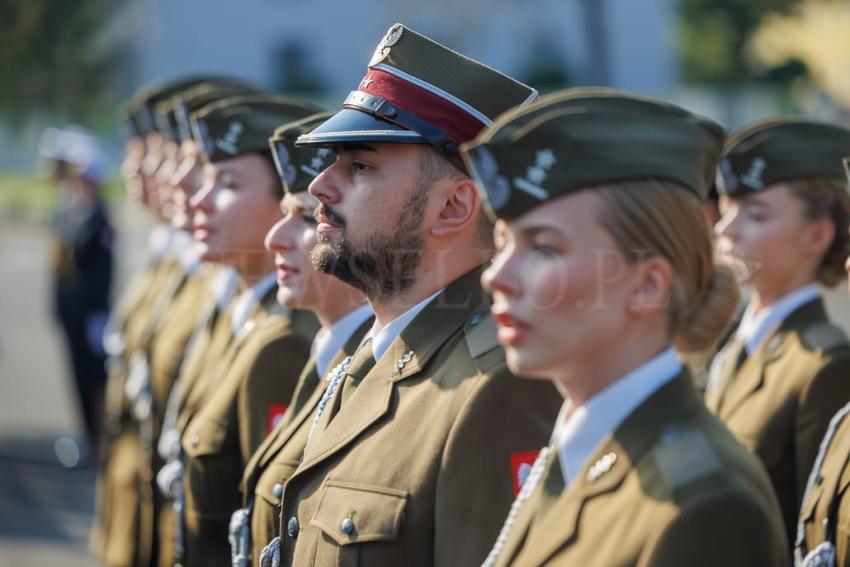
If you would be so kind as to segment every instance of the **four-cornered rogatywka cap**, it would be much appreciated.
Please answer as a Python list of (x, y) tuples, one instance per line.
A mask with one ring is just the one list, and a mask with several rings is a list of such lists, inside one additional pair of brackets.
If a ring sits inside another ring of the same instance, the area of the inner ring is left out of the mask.
[(512, 218), (557, 197), (601, 184), (643, 179), (670, 180), (701, 199), (706, 197), (714, 177), (724, 138), (723, 129), (717, 124), (667, 102), (608, 89), (571, 89), (546, 96), (533, 105), (507, 113), (477, 138), (462, 148), (467, 167), (476, 180), (491, 215), (501, 218)]
[(850, 155), (850, 129), (844, 127), (803, 118), (786, 118), (769, 119), (757, 122), (743, 128), (731, 136), (725, 145), (717, 177), (717, 185), (720, 192), (732, 197), (739, 197), (766, 189), (779, 182), (816, 177), (827, 177), (843, 179), (842, 157)]
[(295, 147), (295, 140), (300, 136), (311, 131), (332, 116), (333, 112), (323, 112), (292, 123), (285, 124), (277, 129), (269, 140), (269, 144), (281, 182), (285, 190), (290, 193), (306, 192), (313, 179), (335, 160), (332, 150), (324, 147)]
[(296, 143), (300, 146), (329, 146), (344, 143), (383, 142), (432, 144), (450, 156), (457, 156), (459, 144), (471, 140), (500, 114), (514, 107), (524, 105), (538, 98), (535, 90), (493, 69), (443, 46), (401, 24), (394, 24), (377, 47), (357, 90), (351, 92), (335, 115), (312, 131), (299, 137)]
[(278, 96), (246, 95), (221, 100), (204, 107), (191, 116), (195, 140), (199, 143), (206, 158), (211, 162), (226, 160), (247, 153), (269, 154), (268, 140), (278, 126), (317, 113), (321, 108), (309, 102), (288, 97)]

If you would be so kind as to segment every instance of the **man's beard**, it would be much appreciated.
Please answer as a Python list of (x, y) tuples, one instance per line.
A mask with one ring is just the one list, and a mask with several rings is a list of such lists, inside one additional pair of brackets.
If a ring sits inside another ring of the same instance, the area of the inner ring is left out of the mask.
[(361, 291), (371, 301), (385, 301), (406, 291), (414, 284), (416, 272), (422, 260), (424, 244), (424, 238), (421, 232), (424, 215), (424, 207), (427, 195), (427, 187), (419, 187), (399, 214), (397, 231), (390, 235), (373, 233), (368, 236), (362, 249), (355, 250), (345, 238), (346, 220), (322, 203), (317, 210), (316, 214), (330, 219), (340, 227), (340, 234), (334, 239), (322, 233), (317, 234), (317, 244), (310, 255), (316, 270), (330, 274)]

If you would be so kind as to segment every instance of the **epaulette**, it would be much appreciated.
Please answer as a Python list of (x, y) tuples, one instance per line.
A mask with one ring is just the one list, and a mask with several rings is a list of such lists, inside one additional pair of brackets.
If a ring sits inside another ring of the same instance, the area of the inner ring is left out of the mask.
[(848, 340), (844, 332), (840, 329), (827, 321), (817, 321), (807, 326), (802, 332), (800, 336), (801, 341), (807, 349), (823, 352), (831, 352), (837, 348), (848, 344)]
[(472, 358), (476, 359), (498, 347), (499, 343), (497, 337), (497, 327), (493, 319), (485, 312), (476, 312), (470, 318), (464, 329), (466, 343)]
[(704, 433), (698, 430), (682, 430), (674, 429), (664, 433), (661, 438), (653, 449), (652, 454), (660, 474), (669, 488), (671, 492), (675, 493), (698, 480), (711, 475), (722, 469), (720, 458)]

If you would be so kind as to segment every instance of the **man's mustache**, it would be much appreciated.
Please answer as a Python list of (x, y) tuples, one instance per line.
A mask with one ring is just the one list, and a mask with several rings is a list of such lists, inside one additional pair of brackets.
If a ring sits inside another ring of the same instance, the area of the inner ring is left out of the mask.
[(334, 224), (344, 228), (346, 224), (345, 218), (323, 203), (318, 206), (314, 212), (314, 216), (317, 221), (318, 222), (324, 219), (328, 219)]

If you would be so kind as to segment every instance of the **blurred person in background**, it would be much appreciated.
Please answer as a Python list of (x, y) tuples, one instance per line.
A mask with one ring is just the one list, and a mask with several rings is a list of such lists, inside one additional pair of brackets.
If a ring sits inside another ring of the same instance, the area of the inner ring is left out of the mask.
[(102, 197), (102, 189), (107, 169), (106, 159), (98, 141), (89, 133), (75, 126), (61, 129), (48, 129), (43, 135), (40, 150), (41, 155), (50, 162), (52, 180), (59, 188), (58, 203), (51, 224), (53, 236), (53, 257), (52, 268), (54, 313), (61, 326), (68, 348), (76, 394), (83, 419), (88, 447), (95, 449), (101, 436), (103, 418), (102, 410), (106, 377), (103, 335), (109, 310), (113, 265), (114, 231)]
[[(158, 129), (155, 110), (158, 103), (204, 81), (203, 77), (183, 78), (143, 87), (124, 108), (130, 136), (121, 168), (130, 198), (142, 204), (155, 220), (148, 243), (148, 255), (141, 270), (132, 278), (111, 316), (105, 343), (109, 354), (105, 433), (98, 474), (95, 519), (91, 535), (90, 548), (94, 556), (110, 566), (125, 567), (149, 567), (154, 552), (153, 521), (153, 480), (151, 468), (159, 408), (155, 405), (151, 380), (150, 350), (154, 338), (163, 325), (165, 316), (178, 302), (190, 312), (193, 305), (200, 304), (208, 288), (203, 278), (195, 277), (204, 273), (190, 247), (191, 239), (188, 235), (172, 229), (156, 177), (163, 160), (162, 148), (164, 135)], [(187, 317), (188, 335), (194, 322), (191, 313)], [(163, 382), (169, 382), (169, 372), (164, 373)], [(179, 341), (175, 339), (175, 349), (181, 349)], [(163, 389), (167, 397), (168, 385)]]
[(740, 283), (752, 291), (746, 308), (711, 365), (705, 403), (746, 447), (762, 459), (780, 503), (790, 544), (794, 544), (798, 516), (808, 476), (831, 418), (850, 398), (850, 346), (843, 331), (828, 319), (820, 287), (832, 287), (846, 278), (844, 264), (850, 250), (850, 206), (841, 159), (850, 153), (850, 128), (800, 118), (777, 118), (750, 124), (728, 138), (717, 175), (722, 217), (716, 226), (718, 249), (723, 257), (737, 272)]
[[(245, 95), (218, 100), (191, 115), (203, 161), (203, 185), (190, 200), (196, 249), (203, 261), (235, 270), (237, 294), (215, 323), (214, 334), (203, 354), (205, 371), (193, 381), (185, 400), (191, 412), (181, 430), (177, 498), (182, 499), (176, 525), (182, 532), (181, 555), (175, 554), (176, 563), (186, 566), (230, 565), (227, 528), (232, 514), (240, 505), (239, 484), (244, 466), (288, 406), (299, 375), (309, 356), (309, 346), (317, 329), (315, 317), (307, 311), (285, 309), (276, 302), (277, 286), (271, 255), (263, 248), (264, 235), (281, 216), (277, 204), (282, 193), (267, 141), (277, 125), (316, 113), (317, 106), (296, 99), (267, 95)], [(173, 542), (162, 537), (161, 548)]]
[[(180, 448), (180, 438), (184, 428), (204, 398), (198, 380), (209, 374), (218, 361), (224, 347), (232, 333), (227, 318), (221, 316), (236, 298), (237, 273), (228, 266), (210, 267), (212, 273), (199, 315), (192, 325), (191, 335), (185, 347), (176, 377), (167, 396), (156, 446), (157, 458), (152, 466), (156, 475), (158, 488), (154, 495), (155, 515), (150, 517), (158, 534), (157, 564), (170, 567), (182, 556), (182, 526), (178, 526), (177, 518), (182, 514), (182, 454)], [(168, 181), (171, 204), (170, 226), (173, 230), (190, 235), (194, 230), (191, 200), (203, 184), (203, 163), (200, 142), (193, 137), (190, 119), (191, 114), (210, 104), (227, 97), (256, 91), (249, 87), (242, 88), (228, 83), (204, 82), (173, 96), (171, 102), (178, 126), (179, 147), (178, 160), (174, 173)], [(171, 349), (172, 343), (165, 337), (162, 342), (163, 347)]]

